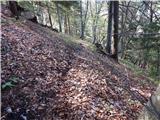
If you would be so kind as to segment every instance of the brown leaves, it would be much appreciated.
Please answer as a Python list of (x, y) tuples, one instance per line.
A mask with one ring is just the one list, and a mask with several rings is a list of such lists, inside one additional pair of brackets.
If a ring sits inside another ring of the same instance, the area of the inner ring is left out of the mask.
[[(61, 119), (90, 120), (94, 119), (101, 120), (123, 120), (134, 119), (136, 118), (141, 107), (141, 105), (135, 100), (121, 87), (124, 79), (123, 69), (121, 65), (116, 65), (106, 57), (99, 56), (95, 53), (93, 53), (84, 48), (77, 51), (67, 46), (60, 38), (55, 36), (54, 33), (40, 26), (27, 21), (26, 23), (4, 25), (2, 28), (2, 49), (3, 47), (2, 56), (2, 80), (3, 82), (7, 81), (10, 76), (15, 75), (22, 79), (25, 82), (20, 82), (15, 88), (10, 90), (10, 92), (2, 93), (2, 107), (11, 106), (15, 109), (24, 107), (27, 109), (34, 111), (34, 118), (53, 119)], [(133, 86), (142, 93), (148, 97), (147, 93), (150, 89), (143, 90), (145, 86), (141, 88), (136, 86), (140, 81), (135, 80)], [(6, 114), (3, 110), (1, 114)], [(123, 72), (118, 72), (119, 70)]]

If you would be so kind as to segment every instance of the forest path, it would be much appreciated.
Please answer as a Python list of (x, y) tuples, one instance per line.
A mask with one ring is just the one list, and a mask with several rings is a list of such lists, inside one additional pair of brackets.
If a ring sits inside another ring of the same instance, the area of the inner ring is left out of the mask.
[[(139, 113), (143, 106), (131, 95), (123, 88), (126, 78), (126, 73), (129, 74), (128, 79), (132, 89), (141, 93), (147, 99), (154, 90), (155, 86), (144, 79), (134, 79), (134, 76), (131, 71), (126, 69), (122, 64), (118, 64), (108, 57), (92, 52), (86, 48), (85, 44), (79, 44), (76, 46), (69, 46), (58, 34), (53, 32), (46, 28), (41, 27), (41, 26), (28, 21), (26, 22), (19, 21), (17, 22), (7, 23), (2, 25), (2, 84), (11, 80), (16, 79), (18, 83), (11, 89), (2, 91), (2, 113), (3, 119), (16, 120), (25, 115), (29, 120), (36, 119), (40, 119), (49, 120), (53, 119), (58, 120), (80, 120), (84, 119), (93, 120), (95, 119), (100, 120), (134, 120), (138, 117)], [(5, 108), (10, 107), (14, 113), (12, 117), (6, 114)], [(7, 20), (9, 18), (2, 18)]]

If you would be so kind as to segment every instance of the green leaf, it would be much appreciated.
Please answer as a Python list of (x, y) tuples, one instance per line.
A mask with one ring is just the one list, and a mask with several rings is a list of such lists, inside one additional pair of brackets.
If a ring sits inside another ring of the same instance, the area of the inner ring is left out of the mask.
[(14, 77), (13, 77), (9, 79), (11, 82), (17, 83), (19, 79), (20, 78)]
[(7, 82), (3, 84), (2, 84), (1, 88), (2, 86), (2, 90), (3, 89), (14, 87), (15, 85), (14, 86), (11, 82)]

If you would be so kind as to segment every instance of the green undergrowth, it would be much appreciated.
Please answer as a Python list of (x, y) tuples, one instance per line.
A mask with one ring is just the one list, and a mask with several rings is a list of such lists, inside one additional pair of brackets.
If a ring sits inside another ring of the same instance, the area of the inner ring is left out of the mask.
[(120, 59), (120, 62), (123, 64), (127, 65), (128, 68), (132, 70), (137, 74), (135, 75), (141, 75), (144, 74), (142, 75), (146, 74), (146, 71), (145, 71), (132, 63), (126, 60), (122, 59)]
[(84, 46), (86, 48), (92, 51), (95, 51), (96, 49), (94, 45), (90, 42), (89, 41), (84, 39), (85, 40), (83, 40), (76, 36), (71, 36), (66, 34), (60, 33), (59, 32), (59, 36), (64, 40), (66, 44), (72, 47), (74, 46), (75, 47), (79, 47), (80, 45), (80, 44)]
[(15, 18), (11, 18), (7, 19), (1, 18), (1, 25), (5, 25), (10, 24), (17, 23), (17, 20)]
[(159, 83), (160, 85), (160, 80), (154, 77), (149, 74), (149, 71), (141, 69), (141, 68), (126, 60), (122, 59), (118, 60), (123, 64), (127, 66), (127, 68), (128, 68), (133, 71), (136, 76), (141, 76), (141, 75), (146, 77), (146, 79), (147, 79), (154, 83), (158, 85)]
[(11, 77), (3, 83), (1, 83), (1, 89), (2, 91), (10, 89), (14, 87), (15, 87), (15, 86), (18, 82), (20, 79), (17, 77), (13, 76)]
[(18, 19), (18, 20), (14, 17), (10, 18), (6, 18), (8, 19), (1, 18), (1, 25), (5, 25), (14, 24), (19, 25), (24, 24), (22, 23), (26, 20), (22, 19)]

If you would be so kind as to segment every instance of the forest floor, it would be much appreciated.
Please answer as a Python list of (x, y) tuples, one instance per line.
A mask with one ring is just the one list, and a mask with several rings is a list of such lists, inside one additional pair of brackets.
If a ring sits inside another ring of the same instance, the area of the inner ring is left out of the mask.
[[(135, 96), (137, 95), (145, 104), (155, 89), (157, 87), (146, 77), (142, 75), (138, 77), (134, 75), (134, 71), (129, 70), (124, 65), (116, 63), (111, 59), (98, 53), (92, 51), (86, 46), (86, 42), (72, 44), (68, 44), (62, 39), (61, 35), (39, 25), (28, 21), (16, 21), (12, 18), (2, 13), (1, 12), (2, 22), (1, 30), (2, 32), (2, 38), (1, 55), (2, 60), (1, 64), (2, 70), (1, 76), (2, 80), (2, 86), (9, 84), (10, 89), (2, 89), (2, 110), (1, 108), (2, 115), (1, 119), (4, 120), (136, 120), (143, 107)], [(6, 111), (12, 111), (10, 114)]]

